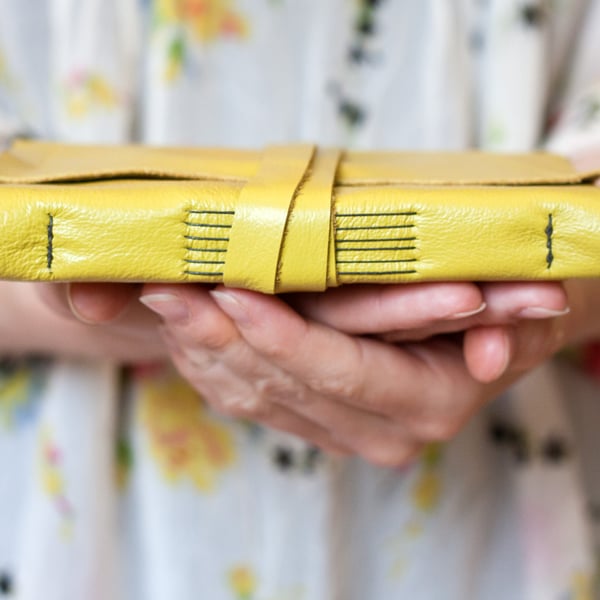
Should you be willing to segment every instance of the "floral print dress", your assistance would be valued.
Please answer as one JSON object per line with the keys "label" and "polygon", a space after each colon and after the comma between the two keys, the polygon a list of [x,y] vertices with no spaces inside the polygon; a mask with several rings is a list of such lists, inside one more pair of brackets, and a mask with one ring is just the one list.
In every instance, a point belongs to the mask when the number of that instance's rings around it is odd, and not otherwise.
{"label": "floral print dress", "polygon": [[[600,481],[596,429],[600,419],[597,384],[564,360],[546,364],[480,412],[451,444],[429,446],[413,464],[401,470],[373,467],[358,459],[335,459],[293,437],[215,415],[169,367],[143,366],[126,371],[108,362],[60,361],[42,357],[16,361],[7,356],[0,364],[0,599],[44,600],[339,600],[410,598],[420,600],[588,600],[597,596],[595,558],[600,537]],[[250,146],[304,140],[354,148],[528,150],[543,145],[568,155],[600,144],[600,1],[593,0],[0,0],[0,144],[20,135],[74,142]]]}

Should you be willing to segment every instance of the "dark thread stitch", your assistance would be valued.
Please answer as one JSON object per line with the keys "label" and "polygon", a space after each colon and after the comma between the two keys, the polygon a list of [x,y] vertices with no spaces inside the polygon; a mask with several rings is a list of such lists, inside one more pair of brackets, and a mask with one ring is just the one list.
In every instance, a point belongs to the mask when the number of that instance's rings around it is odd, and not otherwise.
{"label": "dark thread stitch", "polygon": [[412,228],[416,226],[413,224],[404,224],[400,225],[373,226],[349,227],[337,227],[335,231],[346,231],[369,230],[378,230],[393,229]]}
{"label": "dark thread stitch", "polygon": [[186,262],[190,264],[223,264],[226,262],[224,261],[219,261],[203,260],[185,259],[185,263]]}
{"label": "dark thread stitch", "polygon": [[206,272],[196,271],[186,270],[183,273],[187,275],[198,276],[222,277],[223,276],[223,272]]}
{"label": "dark thread stitch", "polygon": [[229,211],[207,210],[199,210],[189,209],[188,212],[190,214],[206,214],[229,215],[233,215],[236,213],[233,211]]}
{"label": "dark thread stitch", "polygon": [[336,217],[344,218],[361,217],[377,217],[400,216],[414,216],[418,214],[417,212],[413,211],[409,211],[405,212],[378,213],[337,213]]}
{"label": "dark thread stitch", "polygon": [[53,229],[53,215],[48,212],[48,219],[49,217],[47,228],[47,266],[48,270],[52,270],[53,256],[53,236],[54,238]]}
{"label": "dark thread stitch", "polygon": [[360,248],[336,248],[336,252],[369,252],[392,251],[417,250],[416,246],[404,246],[402,247],[382,247]]}
{"label": "dark thread stitch", "polygon": [[418,260],[415,258],[408,258],[410,259],[387,260],[336,260],[337,264],[379,264],[383,263],[384,264],[407,263],[411,262],[415,262]]}
{"label": "dark thread stitch", "polygon": [[382,271],[364,272],[358,271],[352,272],[348,272],[338,271],[338,275],[360,275],[369,276],[390,275],[409,274],[413,274],[417,272],[416,270],[403,270],[399,271],[395,270],[393,271]]}
{"label": "dark thread stitch", "polygon": [[336,243],[358,243],[381,242],[397,242],[414,241],[418,238],[414,237],[402,237],[400,238],[376,238],[354,239],[338,239]]}
{"label": "dark thread stitch", "polygon": [[185,250],[189,251],[198,252],[220,253],[224,253],[228,250],[224,249],[218,249],[200,248],[196,248],[188,246],[187,247],[186,245]]}
{"label": "dark thread stitch", "polygon": [[552,248],[553,223],[552,218],[552,214],[548,214],[548,223],[545,229],[546,239],[547,237],[546,246],[548,250],[546,257],[547,267],[550,270],[554,258]]}
{"label": "dark thread stitch", "polygon": [[185,239],[187,239],[195,241],[229,241],[229,238],[217,237],[201,237],[197,236],[185,235]]}
{"label": "dark thread stitch", "polygon": [[217,228],[224,228],[229,229],[233,226],[232,225],[222,224],[214,224],[198,223],[194,223],[186,221],[184,221],[184,224],[191,227],[196,227]]}

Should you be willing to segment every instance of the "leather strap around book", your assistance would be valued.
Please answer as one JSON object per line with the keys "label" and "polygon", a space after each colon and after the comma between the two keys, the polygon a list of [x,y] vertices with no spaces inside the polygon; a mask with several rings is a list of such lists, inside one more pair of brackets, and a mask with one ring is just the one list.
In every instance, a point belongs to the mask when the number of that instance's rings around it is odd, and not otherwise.
{"label": "leather strap around book", "polygon": [[291,289],[325,290],[329,283],[335,285],[335,264],[329,260],[333,228],[332,217],[332,193],[336,171],[341,154],[338,150],[318,150],[312,145],[273,146],[266,149],[257,173],[244,187],[238,199],[230,231],[223,271],[223,282],[229,286],[254,289],[269,293]]}

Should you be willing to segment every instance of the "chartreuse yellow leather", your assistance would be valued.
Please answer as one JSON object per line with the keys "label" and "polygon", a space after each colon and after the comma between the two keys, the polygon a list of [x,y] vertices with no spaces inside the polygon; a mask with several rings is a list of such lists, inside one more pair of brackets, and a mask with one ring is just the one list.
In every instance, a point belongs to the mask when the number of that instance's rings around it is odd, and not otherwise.
{"label": "chartreuse yellow leather", "polygon": [[566,159],[547,154],[495,155],[480,153],[445,153],[345,152],[308,145],[272,146],[263,151],[217,149],[73,146],[20,140],[0,156],[0,278],[20,280],[54,280],[216,282],[268,292],[318,290],[341,284],[365,282],[389,283],[434,280],[551,279],[600,276],[600,189],[593,184],[600,172],[577,173]]}

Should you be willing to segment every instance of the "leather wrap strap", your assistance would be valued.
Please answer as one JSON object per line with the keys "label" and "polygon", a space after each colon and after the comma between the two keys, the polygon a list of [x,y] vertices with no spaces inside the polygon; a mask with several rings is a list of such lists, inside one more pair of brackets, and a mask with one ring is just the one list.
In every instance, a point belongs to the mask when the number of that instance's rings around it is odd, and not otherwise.
{"label": "leather wrap strap", "polygon": [[272,146],[266,149],[256,175],[245,185],[238,199],[231,228],[222,279],[227,286],[249,288],[269,293],[302,289],[324,290],[330,284],[335,285],[335,267],[331,270],[329,260],[310,260],[307,256],[329,257],[332,237],[332,193],[335,176],[341,153],[338,149],[317,151],[314,145],[296,145],[292,146]]}

